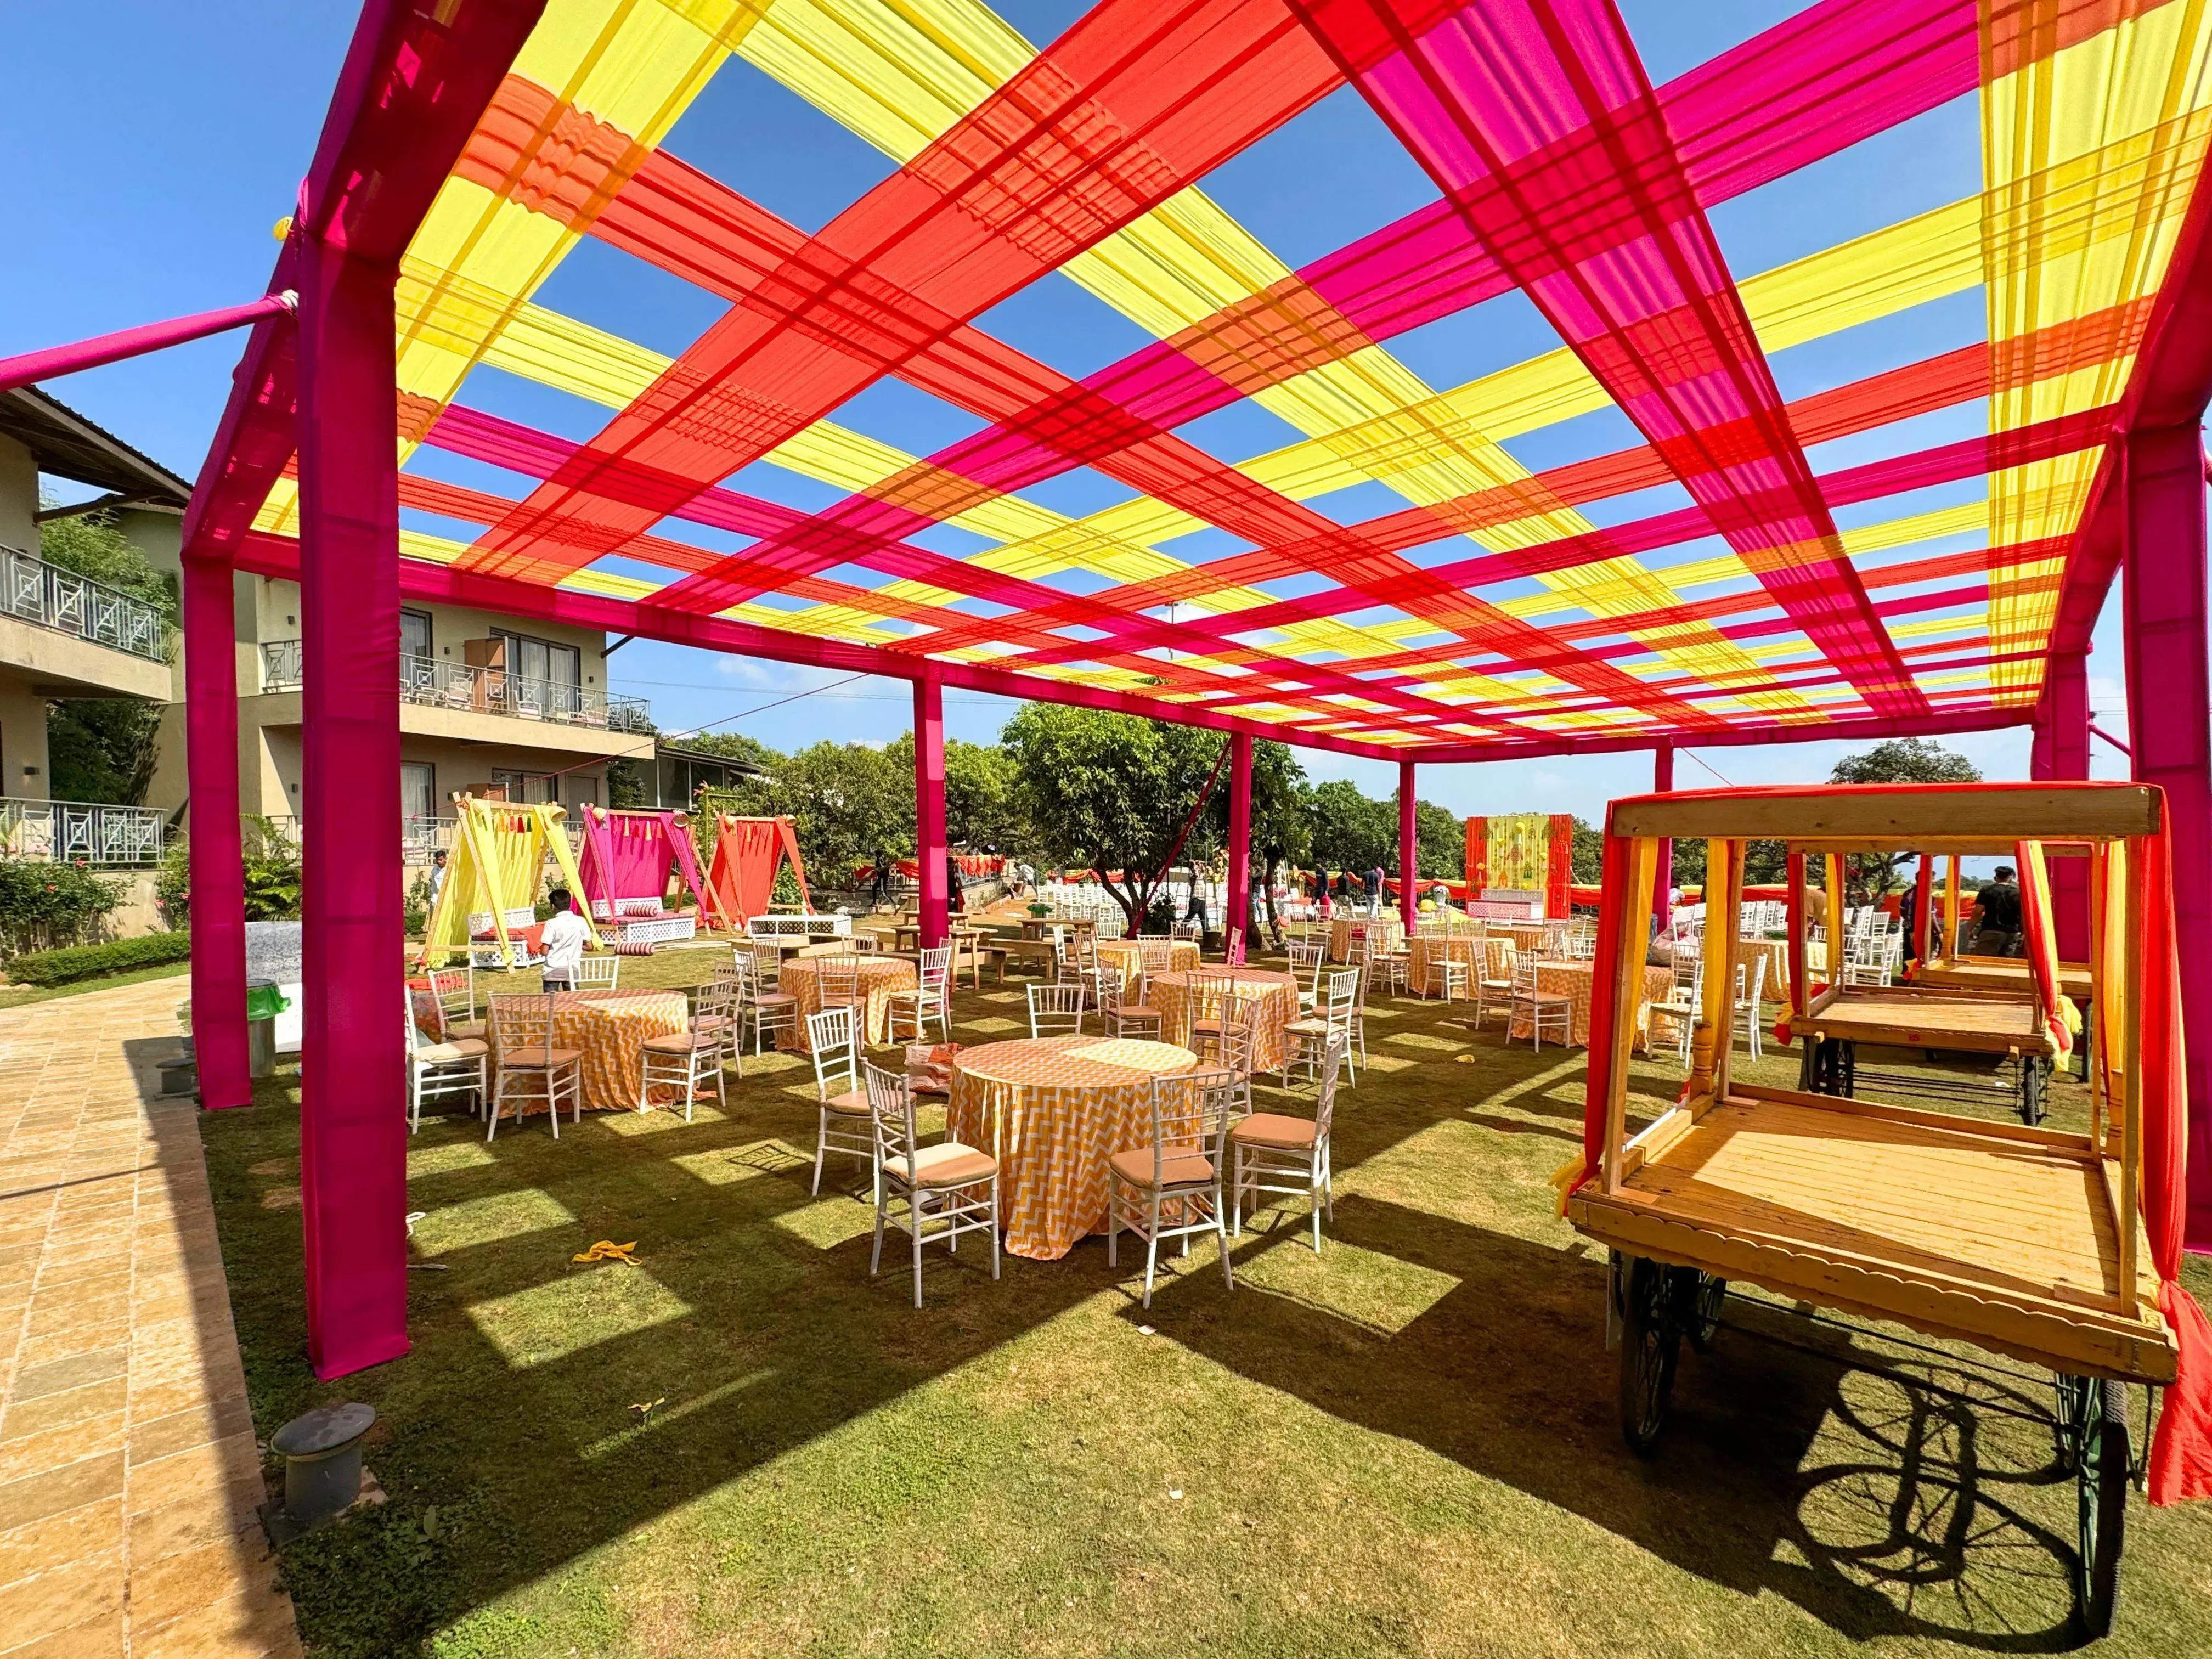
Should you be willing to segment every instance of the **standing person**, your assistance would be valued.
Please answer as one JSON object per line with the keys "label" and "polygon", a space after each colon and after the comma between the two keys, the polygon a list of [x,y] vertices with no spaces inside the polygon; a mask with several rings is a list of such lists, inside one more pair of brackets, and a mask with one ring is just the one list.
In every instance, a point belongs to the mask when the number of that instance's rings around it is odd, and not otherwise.
{"label": "standing person", "polygon": [[964,892],[962,874],[957,856],[948,849],[946,855],[947,895],[947,914],[956,915],[964,914]]}
{"label": "standing person", "polygon": [[1917,866],[1905,876],[1905,884],[1900,901],[1899,911],[1903,929],[1903,961],[1909,964],[1917,960]]}
{"label": "standing person", "polygon": [[1369,906],[1371,914],[1379,915],[1386,901],[1385,887],[1386,872],[1379,860],[1370,872]]}
{"label": "standing person", "polygon": [[547,896],[554,912],[541,931],[541,948],[544,953],[543,988],[548,991],[573,990],[583,950],[594,933],[591,927],[574,910],[571,895],[565,887],[556,886]]}
{"label": "standing person", "polygon": [[2021,901],[2014,869],[2008,866],[1999,866],[1992,881],[1983,885],[1977,893],[1977,927],[1973,952],[1986,956],[2011,956],[2019,952]]}
{"label": "standing person", "polygon": [[1203,883],[1199,867],[1194,865],[1190,870],[1189,900],[1183,920],[1186,924],[1195,921],[1201,937],[1209,930],[1209,918]]}
{"label": "standing person", "polygon": [[428,883],[428,905],[431,911],[434,913],[447,878],[448,853],[446,849],[441,848],[434,850]]}

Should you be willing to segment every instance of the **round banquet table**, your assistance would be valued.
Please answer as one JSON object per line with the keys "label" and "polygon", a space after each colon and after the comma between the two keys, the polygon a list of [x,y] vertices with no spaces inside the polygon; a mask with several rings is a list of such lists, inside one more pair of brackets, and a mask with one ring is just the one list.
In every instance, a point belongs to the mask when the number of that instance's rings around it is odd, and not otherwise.
{"label": "round banquet table", "polygon": [[[859,966],[858,981],[866,999],[863,1042],[878,1046],[890,1041],[890,1000],[894,992],[917,988],[920,978],[915,961],[876,954],[856,957]],[[781,969],[778,988],[798,998],[799,1013],[795,1030],[778,1033],[777,1048],[803,1053],[811,1052],[805,1025],[805,1018],[823,1009],[820,979],[824,960],[819,957],[804,957],[786,962]]]}
{"label": "round banquet table", "polygon": [[[1253,1070],[1278,1070],[1291,1045],[1287,1028],[1298,1016],[1299,981],[1290,973],[1239,967],[1233,976],[1234,996],[1250,1011],[1254,1036]],[[1147,995],[1161,1015],[1163,1036],[1171,1043],[1188,1044],[1198,999],[1192,989],[1193,972],[1166,973],[1154,977]],[[1226,986],[1232,982],[1223,970],[1208,970],[1196,977],[1212,977]]]}
{"label": "round banquet table", "polygon": [[1356,917],[1338,917],[1331,923],[1329,959],[1339,963],[1350,961],[1352,928],[1361,925],[1382,930],[1384,948],[1395,949],[1404,938],[1402,921],[1394,910],[1378,918]]}
{"label": "round banquet table", "polygon": [[1187,1047],[1139,1040],[1065,1036],[964,1048],[954,1055],[947,1115],[948,1132],[954,1139],[993,1152],[1000,1160],[1000,1215],[1009,1253],[1038,1260],[1059,1260],[1081,1238],[1104,1227],[1108,1205],[1108,1160],[1115,1152],[1151,1144],[1151,1081],[1194,1069],[1197,1059]]}
{"label": "round banquet table", "polygon": [[[1140,945],[1134,940],[1115,940],[1098,943],[1097,950],[1102,966],[1111,964],[1120,967],[1124,995],[1132,994],[1137,990],[1140,975]],[[1193,940],[1175,940],[1168,945],[1170,969],[1185,972],[1198,968],[1200,961],[1200,945]]]}
{"label": "round banquet table", "polygon": [[[1540,961],[1536,967],[1537,987],[1540,994],[1565,995],[1571,1000],[1569,1040],[1571,1046],[1589,1047],[1592,996],[1595,981],[1595,963],[1586,960],[1570,961]],[[1639,1036],[1648,1052],[1651,1040],[1650,1004],[1668,1000],[1672,993],[1673,975],[1670,968],[1645,966],[1644,994],[1636,1024]],[[1516,1011],[1510,1020],[1510,1036],[1526,1039],[1532,1035],[1528,1015]]]}
{"label": "round banquet table", "polygon": [[1475,981],[1486,977],[1502,980],[1510,976],[1513,952],[1509,940],[1500,937],[1487,937],[1466,932],[1418,933],[1408,941],[1408,983],[1417,994],[1426,988],[1431,963],[1448,958],[1468,965],[1467,994],[1473,996]]}
{"label": "round banquet table", "polygon": [[[553,1046],[580,1051],[583,1105],[596,1110],[635,1110],[641,1107],[642,1045],[647,1038],[684,1032],[689,1024],[687,1000],[682,990],[629,991],[575,990],[556,994]],[[495,1018],[487,1024],[496,1053],[498,1023]],[[529,1112],[544,1109],[541,1100],[528,1106]]]}

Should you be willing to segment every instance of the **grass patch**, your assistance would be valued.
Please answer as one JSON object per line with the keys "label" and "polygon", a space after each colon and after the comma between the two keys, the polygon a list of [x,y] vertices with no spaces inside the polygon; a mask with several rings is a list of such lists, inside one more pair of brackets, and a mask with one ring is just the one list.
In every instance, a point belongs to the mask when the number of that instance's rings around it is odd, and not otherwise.
{"label": "grass patch", "polygon": [[[1285,1656],[1937,1656],[2063,1647],[2074,1487],[2054,1474],[2047,1430],[2007,1412],[2045,1392],[1974,1352],[1884,1376],[1845,1365],[1851,1342],[1755,1306],[1683,1370],[1670,1442],[1648,1465],[1620,1445],[1601,1314],[1602,1257],[1553,1216],[1547,1177],[1580,1141],[1581,1060],[1449,1024],[1438,1005],[1405,1002],[1391,1028],[1423,1037],[1340,1097],[1336,1215],[1316,1257],[1294,1213],[1248,1224],[1231,1295],[1208,1245],[1172,1260],[1149,1314],[1094,1241],[1055,1264],[933,1254],[919,1314],[894,1263],[872,1281],[861,1170],[833,1159],[819,1198],[807,1193],[815,1120],[796,1068],[749,1066],[726,1113],[655,1121],[591,1115],[555,1144],[539,1122],[490,1143],[466,1116],[429,1118],[409,1149],[418,1249],[449,1269],[410,1275],[410,1355],[327,1386],[305,1364],[298,1214],[261,1207],[264,1193],[297,1182],[297,1094],[289,1077],[202,1126],[258,1432],[319,1402],[363,1399],[381,1418],[367,1459],[392,1496],[385,1507],[289,1547],[283,1565],[313,1652],[336,1659],[779,1655]],[[2212,1572],[2212,1509],[2150,1511],[2132,1505],[2120,1625],[2100,1654],[2166,1656],[2199,1650]],[[690,983],[712,972],[711,952],[625,961],[623,983]],[[973,1042],[1006,1005],[962,991],[955,1035]],[[641,1268],[568,1260],[600,1237],[638,1242]],[[1672,1099],[1672,1066],[1638,1064],[1638,1110]],[[1794,1053],[1768,1054],[1753,1077],[1794,1079]]]}

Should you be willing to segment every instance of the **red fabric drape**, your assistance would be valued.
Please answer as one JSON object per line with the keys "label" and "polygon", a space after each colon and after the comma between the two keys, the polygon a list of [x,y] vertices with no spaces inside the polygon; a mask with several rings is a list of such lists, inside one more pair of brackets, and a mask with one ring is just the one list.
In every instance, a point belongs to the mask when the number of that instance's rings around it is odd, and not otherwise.
{"label": "red fabric drape", "polygon": [[803,907],[811,913],[811,900],[806,897],[806,878],[793,827],[788,818],[753,818],[723,813],[718,820],[716,845],[706,885],[717,911],[729,926],[742,926],[768,910],[781,859],[788,858],[800,888]]}
{"label": "red fabric drape", "polygon": [[2046,862],[2041,843],[2021,842],[2014,845],[2021,880],[2025,953],[2047,1028],[2063,1054],[2071,1053],[2072,1036],[2065,1019],[2059,991],[2060,982],[2055,921]]}
{"label": "red fabric drape", "polygon": [[1469,899],[1479,899],[1488,884],[1487,849],[1488,837],[1486,816],[1470,816],[1465,822],[1466,850],[1465,854],[1465,871]]}
{"label": "red fabric drape", "polygon": [[1607,1104],[1611,1097],[1613,1047],[1608,1034],[1613,1027],[1618,980],[1617,963],[1623,927],[1643,927],[1643,916],[1629,916],[1634,842],[1608,833],[1605,838],[1601,883],[1613,902],[1601,905],[1595,956],[1586,1082],[1583,1171],[1567,1188],[1569,1192],[1595,1175],[1601,1160]]}
{"label": "red fabric drape", "polygon": [[[1571,913],[1572,816],[1555,813],[1551,819],[1545,905],[1546,916],[1552,919],[1565,919]],[[1662,881],[1668,878],[1664,872],[1656,878]]]}

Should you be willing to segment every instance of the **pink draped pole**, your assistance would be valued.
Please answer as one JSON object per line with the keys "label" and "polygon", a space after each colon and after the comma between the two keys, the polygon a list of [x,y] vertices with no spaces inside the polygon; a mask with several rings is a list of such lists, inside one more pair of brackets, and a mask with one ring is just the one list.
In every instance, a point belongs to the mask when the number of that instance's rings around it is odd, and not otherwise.
{"label": "pink draped pole", "polygon": [[311,238],[302,263],[299,428],[303,676],[304,968],[301,1173],[310,1357],[319,1376],[336,1377],[405,1353],[405,1065],[403,1028],[398,688],[398,505],[393,422],[396,266],[362,260]]}
{"label": "pink draped pole", "polygon": [[948,938],[949,874],[941,684],[932,678],[914,681],[917,861],[919,866],[921,943],[925,949],[942,946]]}
{"label": "pink draped pole", "polygon": [[[2133,777],[2163,787],[2167,808],[2177,936],[2193,948],[2212,936],[2212,661],[2208,661],[2205,488],[2201,428],[2193,423],[2129,434],[2124,455],[2125,530],[2123,598],[2124,647]],[[2200,947],[2179,952],[2189,1113],[2187,1243],[2195,1250],[2212,1249],[2212,958]]]}
{"label": "pink draped pole", "polygon": [[1231,738],[1231,783],[1226,859],[1227,874],[1224,924],[1225,943],[1231,928],[1236,930],[1236,941],[1227,950],[1227,960],[1234,965],[1245,959],[1245,937],[1250,926],[1251,907],[1250,864],[1252,765],[1255,743],[1250,735],[1239,732]]}
{"label": "pink draped pole", "polygon": [[[1663,840],[1659,843],[1656,866],[1657,873],[1653,889],[1653,914],[1659,931],[1664,933],[1671,925],[1673,895],[1673,848],[1671,840]],[[1661,741],[1653,748],[1654,793],[1668,793],[1674,788],[1674,748],[1671,742]]]}
{"label": "pink draped pole", "polygon": [[[2031,778],[2037,781],[2078,781],[2089,777],[2089,706],[2086,657],[2081,653],[2054,656],[2047,665],[2045,690],[2033,727]],[[2057,948],[2063,962],[2087,962],[2089,950],[2088,861],[2077,858],[2053,858],[2049,864]]]}
{"label": "pink draped pole", "polygon": [[269,295],[246,303],[131,328],[93,338],[0,359],[0,392],[132,357],[254,323],[263,317],[295,308],[296,297],[289,291]]}
{"label": "pink draped pole", "polygon": [[1402,924],[1409,935],[1416,927],[1418,900],[1416,884],[1418,874],[1418,826],[1415,763],[1408,758],[1400,762],[1399,802],[1399,843],[1400,912]]}
{"label": "pink draped pole", "polygon": [[191,898],[191,1005],[200,1103],[208,1109],[227,1109],[252,1103],[246,1030],[243,878],[240,799],[239,732],[233,573],[228,561],[187,555],[183,561],[181,605],[185,658],[189,821],[187,853]]}

